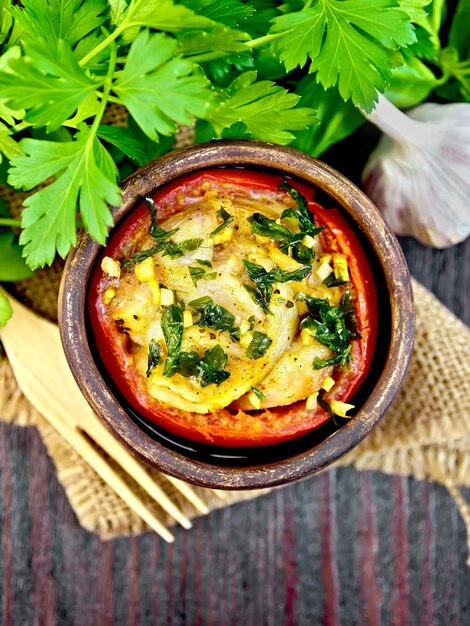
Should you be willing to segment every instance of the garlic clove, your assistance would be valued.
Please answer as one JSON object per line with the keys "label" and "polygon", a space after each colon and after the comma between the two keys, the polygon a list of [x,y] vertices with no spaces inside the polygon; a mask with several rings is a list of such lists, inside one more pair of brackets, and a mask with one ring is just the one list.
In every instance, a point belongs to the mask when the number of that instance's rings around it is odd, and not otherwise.
{"label": "garlic clove", "polygon": [[366,165],[362,176],[366,191],[382,212],[386,221],[395,233],[414,237],[424,244],[439,248],[443,248],[463,241],[470,233],[470,104],[459,103],[446,105],[426,104],[417,107],[405,115],[380,95],[376,109],[366,117],[385,133]]}

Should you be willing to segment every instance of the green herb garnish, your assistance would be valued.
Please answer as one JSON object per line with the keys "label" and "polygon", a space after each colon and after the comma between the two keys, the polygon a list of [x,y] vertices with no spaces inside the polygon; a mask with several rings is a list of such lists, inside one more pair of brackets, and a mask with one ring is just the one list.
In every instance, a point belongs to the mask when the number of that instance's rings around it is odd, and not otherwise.
{"label": "green herb garnish", "polygon": [[345,285],[347,281],[345,281],[340,278],[336,278],[334,274],[332,272],[323,282],[324,285],[330,288],[333,287]]}
{"label": "green herb garnish", "polygon": [[149,344],[148,359],[148,365],[146,373],[146,376],[149,377],[154,368],[161,362],[160,349],[160,345],[155,339],[151,339]]}
{"label": "green herb garnish", "polygon": [[165,231],[156,221],[158,208],[155,202],[152,197],[148,196],[143,197],[139,195],[139,198],[146,206],[150,213],[151,219],[151,225],[149,229],[149,234],[158,242],[167,240],[180,229],[176,228],[169,231]]}
{"label": "green herb garnish", "polygon": [[151,225],[149,229],[149,234],[157,241],[156,245],[146,250],[138,252],[133,255],[128,259],[121,261],[121,265],[126,269],[130,269],[136,264],[164,250],[167,245],[169,245],[167,240],[180,229],[176,228],[169,231],[165,231],[156,221],[158,207],[157,206],[152,198],[148,196],[145,197],[139,196],[139,198],[146,206],[150,213],[151,221]]}
{"label": "green herb garnish", "polygon": [[254,360],[261,358],[268,350],[272,343],[272,339],[264,333],[258,331],[254,331],[252,340],[249,345],[247,350],[246,355],[249,359]]}
{"label": "green herb garnish", "polygon": [[212,280],[216,278],[217,274],[216,272],[207,273],[204,269],[199,267],[189,266],[188,270],[194,286],[197,286],[197,282],[200,280]]}
{"label": "green herb garnish", "polygon": [[343,365],[348,361],[351,347],[350,344],[347,349],[343,353],[339,354],[335,357],[328,359],[322,359],[318,357],[314,357],[312,364],[313,370],[318,370],[328,366],[341,364]]}
{"label": "green herb garnish", "polygon": [[229,214],[223,207],[217,211],[216,214],[223,222],[213,231],[210,234],[211,237],[221,232],[233,222],[235,216]]}
{"label": "green herb garnish", "polygon": [[238,341],[240,338],[240,329],[235,327],[234,328],[235,316],[223,306],[214,303],[210,297],[205,296],[190,302],[188,306],[200,314],[198,325],[202,327],[204,326],[216,330],[229,331],[232,337]]}
{"label": "green herb garnish", "polygon": [[313,237],[323,231],[325,227],[317,227],[315,223],[313,214],[308,209],[308,205],[305,197],[287,181],[283,180],[279,186],[279,190],[286,190],[297,204],[297,207],[293,208],[289,208],[283,211],[280,218],[290,217],[298,220],[300,230],[305,234],[307,234]]}
{"label": "green herb garnish", "polygon": [[266,397],[264,393],[262,391],[255,387],[251,387],[251,390],[257,398],[261,401],[263,401]]}
{"label": "green herb garnish", "polygon": [[274,268],[268,272],[261,266],[243,259],[243,263],[250,279],[256,284],[255,289],[251,286],[244,284],[245,289],[249,292],[252,298],[262,309],[266,314],[270,314],[269,305],[272,294],[272,286],[274,282],[278,282],[283,283],[291,281],[301,281],[308,275],[311,270],[311,266],[306,266],[290,272]]}
{"label": "green herb garnish", "polygon": [[[259,213],[255,213],[247,219],[252,224],[253,233],[262,236],[268,237],[280,243],[280,250],[286,254],[288,254],[291,248],[292,258],[301,263],[311,265],[315,257],[314,250],[309,248],[302,243],[303,238],[308,233],[301,231],[293,234],[288,228],[279,224],[274,220],[270,219]],[[319,229],[315,229],[315,235]]]}
{"label": "green herb garnish", "polygon": [[176,303],[171,305],[162,307],[163,311],[161,321],[161,326],[166,344],[168,354],[163,371],[163,376],[170,377],[175,373],[177,365],[177,361],[181,346],[183,334],[183,321],[182,308]]}
{"label": "green herb garnish", "polygon": [[203,238],[195,238],[193,239],[189,239],[178,243],[170,242],[166,244],[163,250],[163,256],[170,256],[171,260],[182,256],[188,252],[194,251],[200,247],[203,241]]}
{"label": "green herb garnish", "polygon": [[204,307],[214,302],[213,301],[209,296],[203,296],[199,298],[189,302],[188,305],[191,308],[197,311],[201,311]]}
{"label": "green herb garnish", "polygon": [[185,377],[190,377],[194,376],[199,382],[202,387],[212,384],[219,385],[230,377],[230,372],[224,370],[227,362],[227,356],[220,345],[216,344],[211,349],[207,350],[202,358],[194,351],[184,352],[180,352],[175,364],[173,373],[179,373]]}
{"label": "green herb garnish", "polygon": [[349,330],[348,326],[353,329],[356,323],[356,334],[357,328],[351,294],[347,289],[339,306],[330,305],[327,299],[311,297],[301,293],[297,293],[297,299],[306,302],[309,312],[301,321],[300,328],[306,328],[310,330],[315,339],[336,353],[332,359],[323,360],[316,357],[311,365],[315,370],[328,365],[338,364],[345,365],[350,359],[350,340],[359,336]]}
{"label": "green herb garnish", "polygon": [[201,265],[205,267],[212,268],[212,264],[210,261],[202,259],[195,259],[196,262]]}

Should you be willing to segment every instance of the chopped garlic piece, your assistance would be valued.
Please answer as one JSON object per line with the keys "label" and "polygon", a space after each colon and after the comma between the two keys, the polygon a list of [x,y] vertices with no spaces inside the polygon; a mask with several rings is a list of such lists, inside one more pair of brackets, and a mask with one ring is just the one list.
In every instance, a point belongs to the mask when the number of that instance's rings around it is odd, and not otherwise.
{"label": "chopped garlic piece", "polygon": [[283,270],[290,271],[294,271],[304,266],[303,265],[286,254],[285,254],[274,245],[268,245],[267,249],[270,258],[274,263],[278,267]]}
{"label": "chopped garlic piece", "polygon": [[141,262],[135,265],[134,270],[136,276],[140,281],[145,282],[149,282],[155,279],[155,273],[154,260],[152,257],[148,257],[148,258]]}
{"label": "chopped garlic piece", "polygon": [[116,295],[116,289],[112,287],[108,287],[105,291],[103,295],[103,300],[104,304],[108,304],[113,300]]}
{"label": "chopped garlic piece", "polygon": [[168,306],[174,303],[174,294],[172,290],[166,289],[161,289],[160,294],[161,292],[161,305],[164,306]]}
{"label": "chopped garlic piece", "polygon": [[243,270],[243,266],[241,258],[233,254],[227,259],[226,267],[225,265],[226,272],[227,271],[233,274],[238,274]]}
{"label": "chopped garlic piece", "polygon": [[154,304],[158,306],[159,305],[161,304],[161,290],[157,281],[153,280],[148,282],[152,291],[152,295]]}
{"label": "chopped garlic piece", "polygon": [[298,300],[297,302],[296,300],[296,306],[298,315],[301,316],[307,313],[308,312],[308,308],[306,303],[307,302]]}
{"label": "chopped garlic piece", "polygon": [[253,338],[253,333],[251,332],[245,332],[247,333],[241,335],[240,340],[240,345],[247,348],[250,344]]}
{"label": "chopped garlic piece", "polygon": [[218,245],[229,242],[232,239],[233,235],[233,228],[228,227],[218,234],[214,235],[212,239],[214,243],[214,245]]}
{"label": "chopped garlic piece", "polygon": [[193,318],[192,314],[189,310],[185,310],[183,313],[183,325],[186,329],[187,328],[193,325]]}
{"label": "chopped garlic piece", "polygon": [[250,392],[247,397],[252,406],[256,409],[260,409],[261,407],[261,399],[257,397],[255,393],[254,392]]}
{"label": "chopped garlic piece", "polygon": [[335,384],[335,382],[333,378],[329,376],[327,376],[324,380],[321,386],[323,390],[330,391]]}
{"label": "chopped garlic piece", "polygon": [[306,401],[306,409],[309,410],[313,410],[317,408],[317,402],[318,392],[316,392],[308,396],[308,397]]}
{"label": "chopped garlic piece", "polygon": [[349,282],[349,276],[348,265],[347,260],[345,256],[341,254],[333,254],[333,263],[334,271],[336,279],[341,280],[345,282]]}
{"label": "chopped garlic piece", "polygon": [[240,325],[240,331],[241,335],[243,335],[247,333],[250,330],[251,326],[250,322],[247,320],[243,320]]}
{"label": "chopped garlic piece", "polygon": [[313,337],[309,330],[307,329],[302,329],[300,334],[301,336],[302,344],[305,346],[313,345],[314,341]]}
{"label": "chopped garlic piece", "polygon": [[302,244],[306,247],[310,249],[311,249],[314,247],[315,243],[315,241],[313,237],[309,235],[305,235],[302,240]]}
{"label": "chopped garlic piece", "polygon": [[269,238],[267,237],[262,236],[258,235],[255,234],[254,237],[255,241],[260,244],[266,244],[269,240]]}
{"label": "chopped garlic piece", "polygon": [[345,414],[350,410],[355,408],[355,405],[348,404],[334,399],[329,402],[330,407],[334,414],[338,415],[338,416],[346,418],[350,418],[351,416]]}
{"label": "chopped garlic piece", "polygon": [[259,265],[268,272],[273,269],[274,265],[269,258],[268,258],[260,253],[250,253],[249,255],[249,259],[250,261]]}
{"label": "chopped garlic piece", "polygon": [[323,260],[320,264],[319,268],[317,269],[316,274],[321,281],[324,281],[333,271],[333,267],[328,263],[324,261]]}
{"label": "chopped garlic piece", "polygon": [[114,278],[120,278],[121,270],[120,263],[111,258],[112,257],[105,256],[102,260],[101,264],[101,268],[103,272],[110,276]]}

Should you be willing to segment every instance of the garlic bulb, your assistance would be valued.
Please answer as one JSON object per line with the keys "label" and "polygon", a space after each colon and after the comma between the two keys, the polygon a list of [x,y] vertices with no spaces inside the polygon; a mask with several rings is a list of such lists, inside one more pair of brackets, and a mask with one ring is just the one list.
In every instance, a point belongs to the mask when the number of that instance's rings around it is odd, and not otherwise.
{"label": "garlic bulb", "polygon": [[445,105],[425,104],[417,107],[405,115],[381,95],[375,109],[365,116],[383,131],[384,135],[369,159],[363,173],[363,179],[366,191],[382,212],[387,222],[396,234],[411,235],[424,244],[439,248],[446,247],[463,241],[470,233],[470,104],[457,103]]}

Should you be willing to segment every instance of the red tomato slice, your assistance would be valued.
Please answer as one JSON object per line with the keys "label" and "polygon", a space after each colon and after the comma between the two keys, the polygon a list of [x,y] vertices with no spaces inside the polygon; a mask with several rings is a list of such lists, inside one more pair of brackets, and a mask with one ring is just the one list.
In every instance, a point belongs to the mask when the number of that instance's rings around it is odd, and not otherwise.
{"label": "red tomato slice", "polygon": [[[97,263],[91,277],[88,301],[89,318],[99,354],[108,373],[127,402],[141,415],[169,432],[195,442],[234,447],[270,445],[290,440],[313,430],[330,418],[321,408],[307,410],[304,401],[287,406],[248,412],[228,408],[208,414],[186,412],[161,404],[147,393],[138,373],[133,366],[131,355],[126,351],[127,336],[117,331],[115,323],[106,316],[102,298],[102,281],[105,276],[100,268],[101,258],[106,255],[119,258],[130,245],[134,236],[143,228],[149,228],[148,209],[141,203],[117,228]],[[324,251],[340,252],[347,257],[359,331],[363,337],[352,341],[352,368],[343,372],[335,371],[334,398],[345,402],[358,390],[370,367],[377,333],[377,300],[372,271],[358,239],[345,217],[337,209],[325,209],[314,201],[314,190],[306,184],[293,181],[293,185],[308,201],[309,209],[314,213],[317,224],[327,226],[320,235]],[[243,169],[220,169],[208,170],[182,177],[152,195],[159,206],[159,221],[162,221],[178,210],[178,197],[183,197],[205,180],[223,183],[230,183],[250,189],[276,189],[285,177]]]}

